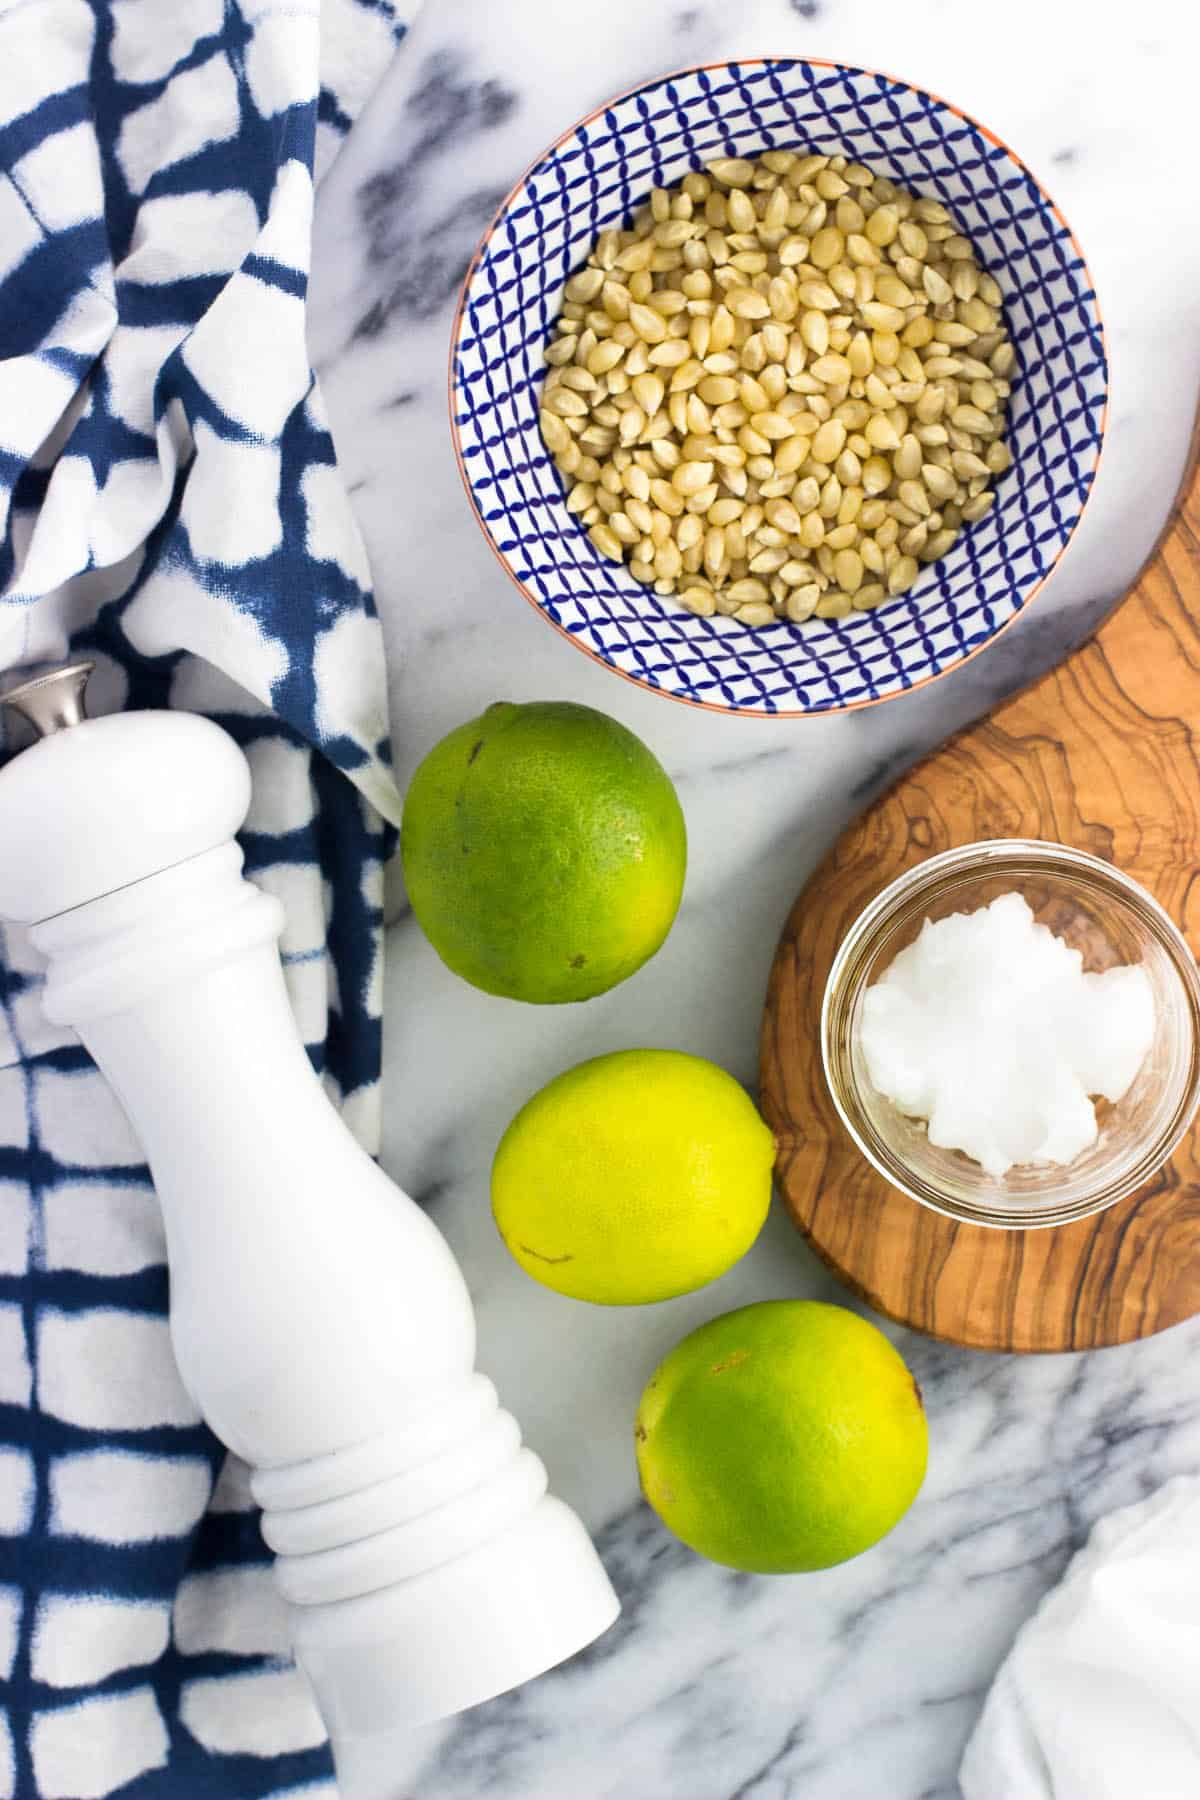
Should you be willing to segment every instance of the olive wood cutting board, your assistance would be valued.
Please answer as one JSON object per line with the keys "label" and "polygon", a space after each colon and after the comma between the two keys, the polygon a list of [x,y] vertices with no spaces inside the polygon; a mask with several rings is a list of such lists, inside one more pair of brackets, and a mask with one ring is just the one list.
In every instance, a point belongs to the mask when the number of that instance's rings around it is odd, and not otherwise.
{"label": "olive wood cutting board", "polygon": [[1152,1334],[1200,1311],[1200,1126],[1196,1126],[1158,1176],[1129,1199],[1090,1219],[1045,1230],[1005,1231],[952,1222],[888,1186],[854,1147],[832,1106],[821,1066],[819,1024],[824,985],[838,945],[861,909],[897,875],[935,853],[982,839],[1022,837],[1061,841],[1113,862],[1149,889],[1183,929],[1194,952],[1200,945],[1200,427],[1182,486],[1158,547],[1126,596],[1094,636],[1058,667],[907,773],[844,832],[803,890],[787,922],[772,969],[761,1041],[762,1105],[778,1140],[777,1179],[789,1212],[814,1250],[853,1291],[885,1316],[947,1341],[997,1351],[1064,1351],[1112,1345]]}

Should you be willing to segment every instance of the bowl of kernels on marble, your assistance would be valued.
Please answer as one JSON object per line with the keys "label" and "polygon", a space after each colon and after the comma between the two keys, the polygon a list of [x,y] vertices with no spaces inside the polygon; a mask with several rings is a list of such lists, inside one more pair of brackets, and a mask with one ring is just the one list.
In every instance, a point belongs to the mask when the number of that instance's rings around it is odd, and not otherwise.
{"label": "bowl of kernels on marble", "polygon": [[450,392],[454,444],[471,503],[497,557],[529,601],[574,644],[632,681],[689,703],[732,712],[783,716],[846,710],[904,693],[958,666],[1012,624],[1046,580],[1076,527],[1094,478],[1107,414],[1107,366],[1097,301],[1083,256],[1058,208],[1012,151],[984,127],[927,91],[879,73],[828,63],[781,58],[688,69],[621,95],[570,129],[521,177],[480,244],[467,274],[451,341]]}

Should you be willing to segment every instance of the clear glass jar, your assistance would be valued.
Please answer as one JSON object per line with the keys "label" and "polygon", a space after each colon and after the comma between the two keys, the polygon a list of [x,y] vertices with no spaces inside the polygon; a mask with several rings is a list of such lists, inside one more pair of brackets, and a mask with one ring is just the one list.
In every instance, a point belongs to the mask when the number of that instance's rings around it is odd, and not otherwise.
{"label": "clear glass jar", "polygon": [[[821,1032],[824,1070],[832,1097],[851,1138],[882,1177],[913,1199],[957,1220],[1002,1228],[1025,1229],[1074,1221],[1113,1205],[1150,1179],[1170,1156],[1189,1127],[1200,1099],[1200,976],[1185,939],[1161,906],[1137,883],[1101,859],[1060,844],[1016,839],[981,842],[934,856],[893,881],[858,917],[838,950],[825,990]],[[860,1044],[861,997],[929,920],[974,910],[1011,890],[1022,893],[1038,920],[1083,953],[1085,970],[1100,970],[1122,963],[1142,963],[1153,988],[1156,1007],[1155,1040],[1130,1090],[1118,1104],[1097,1101],[1098,1141],[1069,1164],[1017,1166],[997,1180],[963,1154],[930,1145],[924,1122],[904,1116],[870,1082]]]}

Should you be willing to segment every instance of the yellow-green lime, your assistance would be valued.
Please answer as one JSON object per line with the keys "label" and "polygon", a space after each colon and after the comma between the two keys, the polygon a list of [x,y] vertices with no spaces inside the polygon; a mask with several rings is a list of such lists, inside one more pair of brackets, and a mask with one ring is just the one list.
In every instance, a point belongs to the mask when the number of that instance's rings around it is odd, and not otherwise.
{"label": "yellow-green lime", "polygon": [[500,1142],[492,1169],[492,1209],[503,1240],[521,1267],[540,1283],[580,1300],[613,1305],[657,1302],[701,1287],[723,1273],[749,1249],[764,1223],[770,1203],[774,1140],[740,1084],[712,1062],[678,1052],[635,1048],[580,1063],[545,1086],[517,1113]]}
{"label": "yellow-green lime", "polygon": [[680,906],[686,863],[686,831],[675,788],[659,762],[631,731],[597,710],[565,702],[497,703],[441,740],[418,767],[405,800],[400,847],[407,889],[417,919],[438,954],[456,974],[489,993],[540,1004],[581,1001],[603,992],[630,976],[659,949]]}
{"label": "yellow-green lime", "polygon": [[901,1357],[877,1328],[843,1307],[801,1300],[762,1302],[720,1316],[684,1338],[661,1364],[642,1395],[634,1434],[643,1493],[669,1529],[687,1545],[718,1563],[754,1573],[820,1570],[857,1555],[889,1532],[911,1505],[923,1481],[927,1460],[927,1426],[919,1388]]}

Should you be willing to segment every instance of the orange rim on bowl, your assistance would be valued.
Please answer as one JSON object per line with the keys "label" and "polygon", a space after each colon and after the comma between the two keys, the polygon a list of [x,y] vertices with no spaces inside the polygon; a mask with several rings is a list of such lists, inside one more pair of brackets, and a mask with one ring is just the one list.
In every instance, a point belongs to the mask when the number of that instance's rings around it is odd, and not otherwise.
{"label": "orange rim on bowl", "polygon": [[[529,163],[495,212],[479,240],[464,277],[451,327],[447,376],[449,414],[455,458],[467,497],[488,547],[521,596],[563,638],[599,665],[639,688],[704,711],[769,719],[817,717],[864,709],[924,688],[967,664],[997,641],[1024,613],[1042,591],[1073,538],[1091,492],[1103,448],[1109,415],[1107,340],[1091,274],[1077,238],[1047,190],[1003,139],[962,109],[928,89],[887,73],[814,57],[765,57],[687,66],[625,89],[571,124]],[[494,539],[468,473],[460,428],[460,398],[457,366],[463,320],[473,282],[494,234],[539,168],[576,135],[626,101],[688,78],[722,71],[772,68],[783,65],[863,77],[919,97],[958,119],[1004,154],[1040,197],[1059,224],[1081,270],[1099,344],[1105,381],[1095,433],[1095,449],[1080,485],[1083,492],[1077,511],[1051,560],[1010,615],[979,642],[943,662],[940,667],[888,691],[817,706],[793,707],[707,700],[674,690],[627,670],[587,644],[552,615],[511,566]]]}

